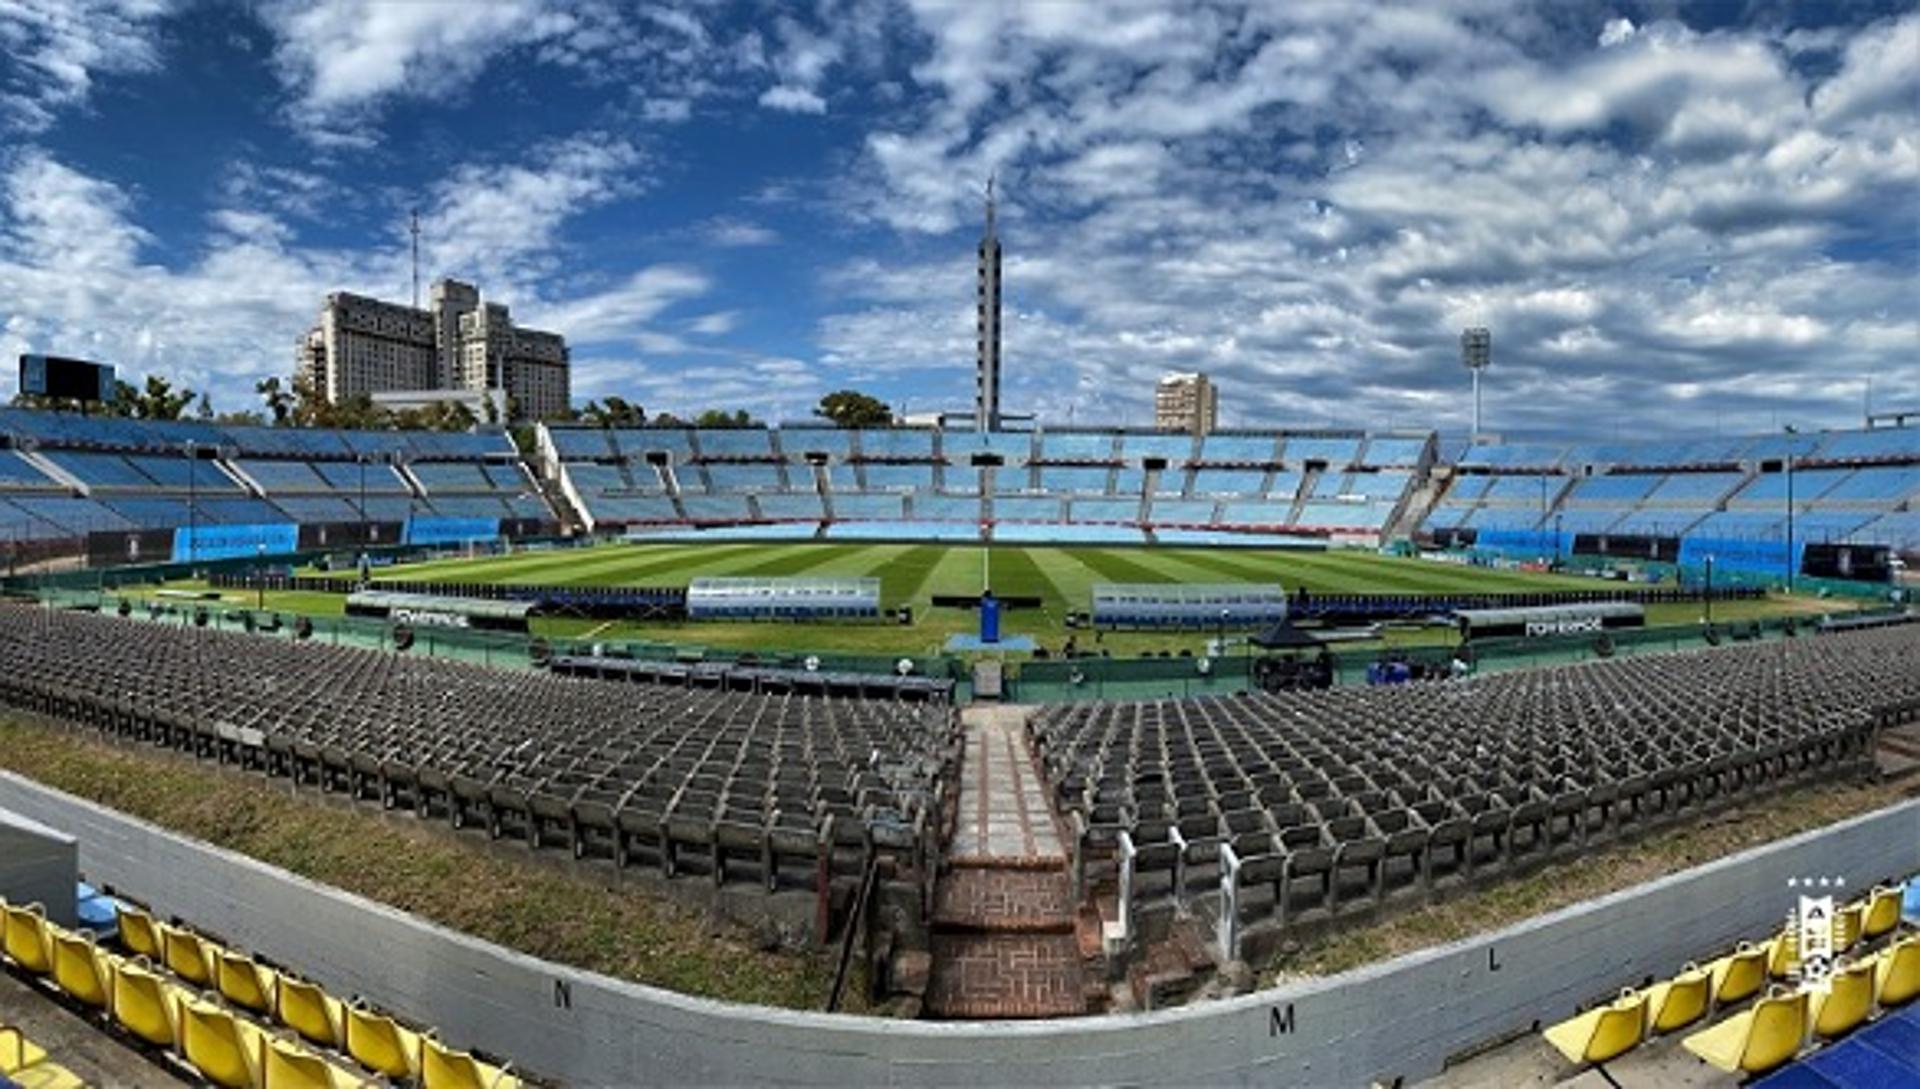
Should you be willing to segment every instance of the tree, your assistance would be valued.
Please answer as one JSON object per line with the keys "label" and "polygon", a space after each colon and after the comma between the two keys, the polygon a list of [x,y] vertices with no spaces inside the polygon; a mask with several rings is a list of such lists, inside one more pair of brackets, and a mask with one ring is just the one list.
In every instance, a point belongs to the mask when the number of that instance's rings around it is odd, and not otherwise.
{"label": "tree", "polygon": [[271,417],[274,426],[287,426],[291,421],[295,404],[295,397],[282,384],[280,378],[276,376],[256,382],[255,392],[261,396]]}
{"label": "tree", "polygon": [[215,414],[208,393],[202,391],[199,396],[197,403],[197,416],[204,421],[213,419]]}
{"label": "tree", "polygon": [[168,379],[162,376],[150,374],[145,377],[144,387],[132,399],[132,415],[137,418],[151,420],[179,420],[187,409],[199,396],[193,391],[184,387],[176,392]]}
{"label": "tree", "polygon": [[701,428],[722,429],[741,429],[765,426],[762,422],[754,419],[743,409],[730,412],[720,409],[708,409],[701,412],[693,421],[693,426]]}
{"label": "tree", "polygon": [[833,392],[823,397],[814,415],[833,421],[836,426],[843,429],[884,428],[892,426],[893,416],[890,407],[881,400],[856,390],[847,389]]}
{"label": "tree", "polygon": [[663,412],[655,415],[652,420],[650,426],[660,428],[683,427],[687,424],[671,413]]}

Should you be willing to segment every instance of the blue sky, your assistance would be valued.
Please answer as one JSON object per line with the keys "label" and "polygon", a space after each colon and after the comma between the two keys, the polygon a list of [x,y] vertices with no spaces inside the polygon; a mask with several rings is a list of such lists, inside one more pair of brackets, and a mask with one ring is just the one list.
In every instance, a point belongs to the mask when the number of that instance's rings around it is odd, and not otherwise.
{"label": "blue sky", "polygon": [[1008,407],[1054,423],[1144,423],[1154,379],[1167,368],[1212,371],[1228,425],[1463,426],[1468,409],[1455,338],[1466,323],[1494,329],[1489,426],[1609,435],[1856,424],[1870,380],[1875,406],[1920,408],[1920,17],[1909,5],[1864,3],[1304,2],[1218,3],[945,0],[637,3],[102,0],[0,0],[0,396],[19,351],[78,353],[210,389],[217,408],[251,407],[253,380],[289,370],[292,347],[328,289],[407,297],[406,214],[421,210],[425,276],[458,275],[574,344],[576,399],[618,393],[657,411],[742,406],[771,419],[799,418],[827,390],[855,385],[911,409],[965,408],[971,393],[971,267],[982,182],[998,172],[1006,253]]}

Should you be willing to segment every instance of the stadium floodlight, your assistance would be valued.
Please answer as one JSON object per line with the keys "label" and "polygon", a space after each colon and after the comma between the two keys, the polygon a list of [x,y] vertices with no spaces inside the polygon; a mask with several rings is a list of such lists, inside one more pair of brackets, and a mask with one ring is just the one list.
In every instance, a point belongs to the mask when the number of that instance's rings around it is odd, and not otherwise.
{"label": "stadium floodlight", "polygon": [[1481,430],[1481,373],[1491,365],[1491,339],[1490,330],[1484,327],[1470,327],[1463,330],[1460,338],[1462,363],[1471,372],[1473,392],[1472,437],[1477,443]]}

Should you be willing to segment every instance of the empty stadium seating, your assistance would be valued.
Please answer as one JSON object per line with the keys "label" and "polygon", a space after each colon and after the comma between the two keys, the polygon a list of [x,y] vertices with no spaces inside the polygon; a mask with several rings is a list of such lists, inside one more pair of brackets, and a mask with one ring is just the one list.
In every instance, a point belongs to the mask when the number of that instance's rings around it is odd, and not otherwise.
{"label": "empty stadium seating", "polygon": [[[188,631],[109,618],[0,606],[0,650],[11,667],[0,683],[0,699],[288,780],[502,835],[627,864],[644,860],[668,877],[692,873],[711,881],[814,888],[820,871],[851,881],[877,852],[923,865],[929,828],[954,752],[955,712],[945,705],[640,686],[621,686],[244,635]],[[163,939],[159,958],[175,968],[204,960],[183,949],[179,963]]]}
{"label": "empty stadium seating", "polygon": [[[1699,654],[1651,657],[1477,678],[1468,716],[1455,686],[1342,689],[1134,703],[1083,703],[1045,708],[1031,729],[1060,806],[1077,829],[1080,880],[1117,880],[1117,866],[1131,866],[1132,911],[1173,909],[1234,912],[1236,924],[1285,928],[1386,904],[1405,892],[1417,900],[1438,883],[1499,874],[1672,822],[1809,776],[1825,778],[1866,767],[1866,739],[1881,722],[1920,716],[1920,674],[1908,667],[1920,648],[1920,625]],[[1716,969],[1709,992],[1722,1001],[1755,985],[1757,960]],[[1222,872],[1231,872],[1232,903],[1221,903]]]}

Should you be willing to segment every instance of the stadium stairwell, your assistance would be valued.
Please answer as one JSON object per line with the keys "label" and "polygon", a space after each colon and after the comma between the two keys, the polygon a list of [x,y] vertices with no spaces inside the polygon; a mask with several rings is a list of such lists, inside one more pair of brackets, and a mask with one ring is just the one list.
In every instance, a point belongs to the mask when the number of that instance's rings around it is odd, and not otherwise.
{"label": "stadium stairwell", "polygon": [[1027,738],[1023,708],[978,706],[965,712],[966,746],[948,865],[935,890],[931,978],[925,1008],[930,1017],[950,1019],[1044,1018],[1087,1013],[1089,984],[1098,992],[1101,976],[1085,969],[1089,956],[1080,931],[1089,930],[1094,958],[1099,952],[1097,927],[1081,923],[1068,871],[1065,842]]}

